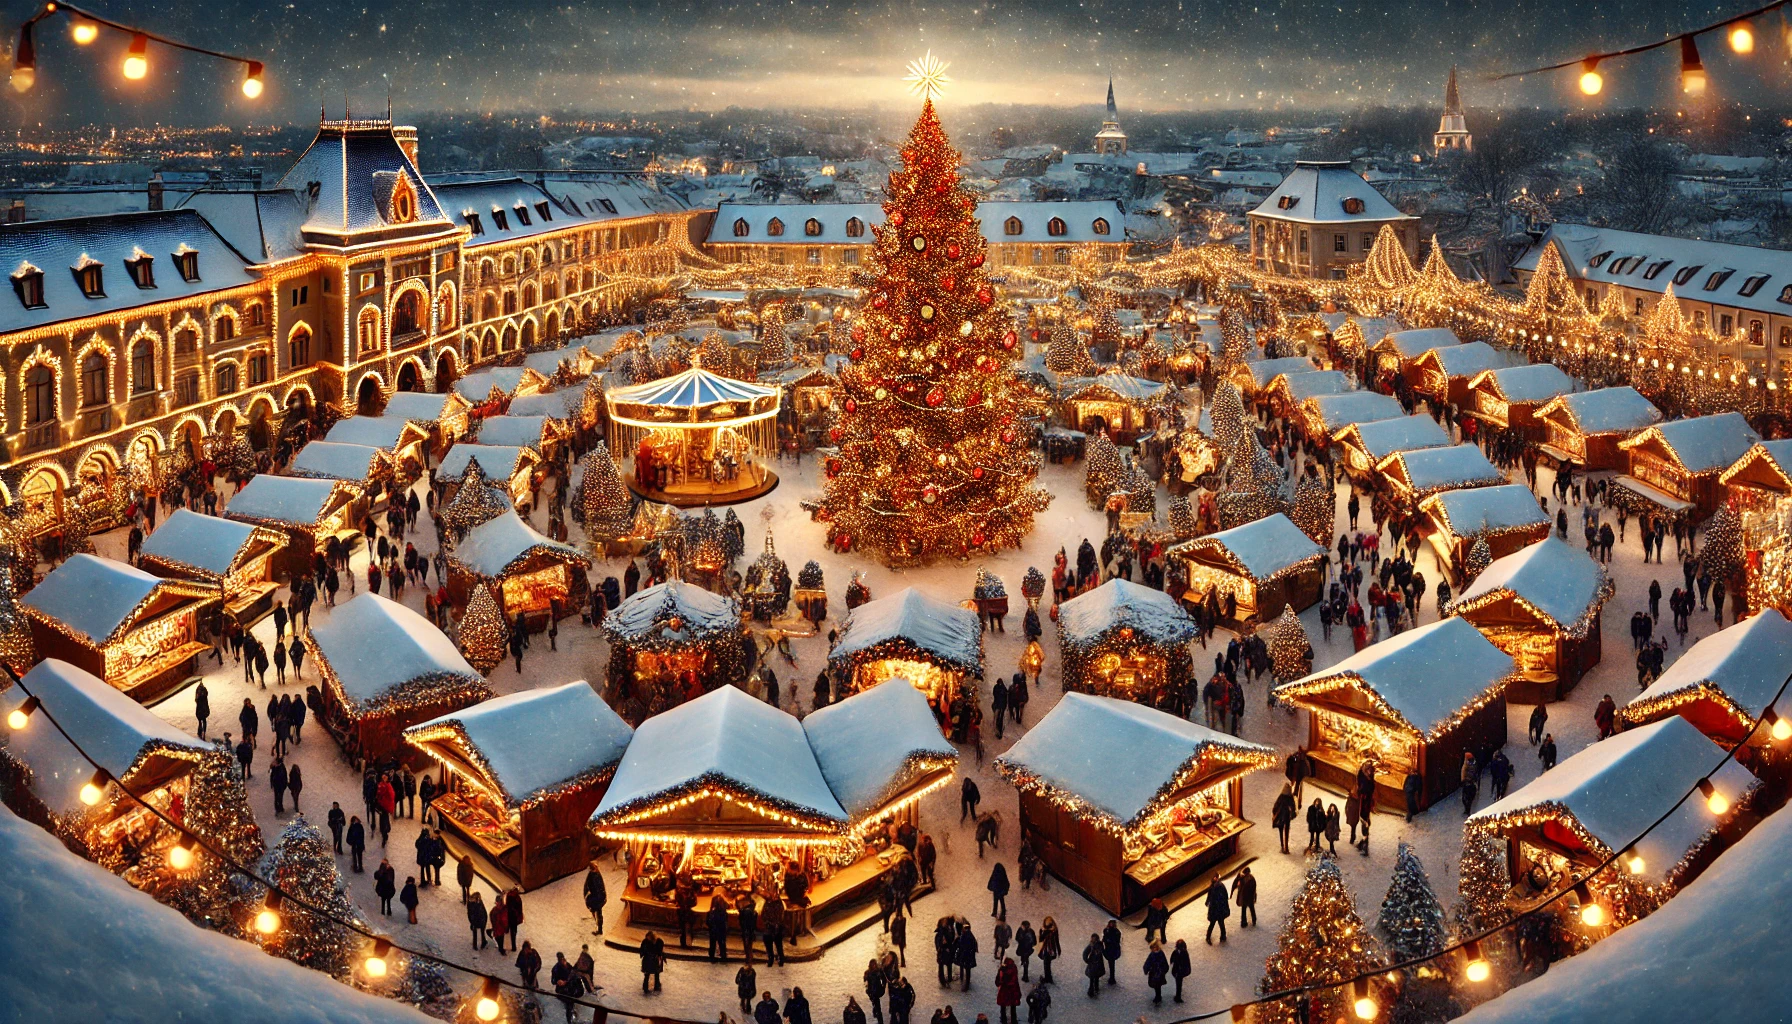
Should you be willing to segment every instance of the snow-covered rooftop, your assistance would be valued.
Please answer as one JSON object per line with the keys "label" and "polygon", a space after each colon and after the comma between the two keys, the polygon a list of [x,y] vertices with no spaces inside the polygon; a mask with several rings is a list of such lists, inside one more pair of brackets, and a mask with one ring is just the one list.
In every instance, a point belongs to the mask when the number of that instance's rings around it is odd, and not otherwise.
{"label": "snow-covered rooftop", "polygon": [[535,415],[505,415],[486,418],[479,423],[478,442],[486,446],[503,446],[541,448],[547,421],[545,416]]}
{"label": "snow-covered rooftop", "polygon": [[1431,416],[1416,414],[1397,418],[1352,424],[1338,432],[1337,439],[1341,441],[1353,435],[1373,464],[1377,463],[1396,452],[1430,448],[1448,447],[1453,443],[1448,433]]}
{"label": "snow-covered rooftop", "polygon": [[1351,168],[1348,161],[1304,161],[1296,161],[1294,169],[1251,215],[1310,224],[1352,224],[1383,221],[1414,221],[1418,218],[1402,213]]}
{"label": "snow-covered rooftop", "polygon": [[409,418],[392,414],[388,408],[387,414],[379,416],[354,416],[343,419],[333,426],[325,436],[323,441],[378,448],[389,452],[396,448],[410,425]]}
{"label": "snow-covered rooftop", "polygon": [[380,595],[363,592],[313,627],[306,638],[322,660],[328,663],[338,682],[345,706],[358,715],[379,709],[382,704],[400,697],[412,686],[451,683],[484,691],[483,700],[491,695],[482,676],[467,663],[453,642],[421,614]]}
{"label": "snow-covered rooftop", "polygon": [[513,394],[527,375],[539,376],[524,366],[509,367],[495,367],[469,373],[454,382],[454,391],[476,404],[487,401],[493,387],[508,396]]}
{"label": "snow-covered rooftop", "polygon": [[1551,520],[1542,510],[1534,494],[1523,484],[1503,484],[1495,486],[1457,489],[1440,492],[1424,499],[1420,509],[1440,516],[1456,537],[1471,537],[1486,533],[1496,533],[1541,525],[1547,527]]}
{"label": "snow-covered rooftop", "polygon": [[854,819],[873,812],[924,777],[957,764],[959,752],[944,738],[925,695],[907,680],[892,678],[810,714],[801,723],[822,775],[843,809]]}
{"label": "snow-covered rooftop", "polygon": [[1198,627],[1178,602],[1162,591],[1116,577],[1097,587],[1061,603],[1058,622],[1062,636],[1068,641],[1086,644],[1112,629],[1130,627],[1154,642],[1165,644],[1182,644],[1195,637]]}
{"label": "snow-covered rooftop", "polygon": [[1521,366],[1505,367],[1488,370],[1471,381],[1471,388],[1490,388],[1507,402],[1540,403],[1573,392],[1579,385],[1577,381],[1552,363],[1534,363]]}
{"label": "snow-covered rooftop", "polygon": [[1277,375],[1310,372],[1319,369],[1306,357],[1284,357],[1244,362],[1239,368],[1249,376],[1253,384],[1258,387],[1266,387]]}
{"label": "snow-covered rooftop", "polygon": [[1389,348],[1403,359],[1416,359],[1427,351],[1459,346],[1463,344],[1454,331],[1448,328],[1415,328],[1386,333],[1375,346]]}
{"label": "snow-covered rooftop", "polygon": [[[1640,719],[1660,706],[1669,706],[1700,690],[1709,691],[1751,720],[1759,717],[1775,699],[1792,670],[1792,622],[1772,607],[1700,640],[1684,653],[1626,707],[1626,714]],[[1775,707],[1782,717],[1792,714],[1792,707]]]}
{"label": "snow-covered rooftop", "polygon": [[199,513],[180,507],[143,540],[141,552],[145,556],[196,569],[214,576],[224,576],[232,570],[237,560],[256,533],[256,528],[250,524]]}
{"label": "snow-covered rooftop", "polygon": [[542,417],[557,419],[566,419],[575,415],[582,409],[585,399],[583,387],[575,387],[525,396],[513,399],[508,408],[509,418]]}
{"label": "snow-covered rooftop", "polygon": [[1337,370],[1316,370],[1283,374],[1278,377],[1287,389],[1289,400],[1298,403],[1312,397],[1344,393],[1353,390],[1354,386],[1348,374]]}
{"label": "snow-covered rooftop", "polygon": [[963,669],[976,670],[982,663],[981,626],[976,612],[932,598],[911,587],[890,596],[864,603],[850,612],[837,645],[829,656],[830,661],[845,660],[892,640],[899,640]]}
{"label": "snow-covered rooftop", "polygon": [[1552,400],[1537,410],[1538,416],[1553,410],[1565,412],[1579,431],[1587,435],[1635,431],[1660,422],[1664,414],[1631,386],[1620,386],[1566,394]]}
{"label": "snow-covered rooftop", "polygon": [[1465,619],[1450,617],[1402,632],[1355,653],[1338,664],[1274,688],[1278,695],[1300,702],[1299,694],[1321,692],[1356,683],[1373,695],[1400,720],[1427,738],[1449,722],[1460,710],[1477,701],[1491,689],[1502,686],[1514,667],[1514,661]]}
{"label": "snow-covered rooftop", "polygon": [[519,461],[524,458],[523,447],[457,443],[444,455],[435,470],[436,480],[458,482],[465,473],[469,461],[476,459],[487,480],[500,483],[507,481],[517,472]]}
{"label": "snow-covered rooftop", "polygon": [[1398,452],[1384,459],[1378,470],[1385,474],[1392,474],[1396,464],[1403,468],[1406,481],[1413,492],[1424,493],[1446,487],[1470,487],[1480,484],[1505,482],[1505,475],[1489,461],[1478,446],[1471,444],[1458,444],[1450,447],[1430,448]]}
{"label": "snow-covered rooftop", "polygon": [[1747,463],[1751,463],[1758,459],[1766,462],[1777,474],[1786,487],[1792,488],[1792,438],[1757,442],[1747,453],[1720,476],[1720,483],[1728,484],[1735,474],[1741,471]]}
{"label": "snow-covered rooftop", "polygon": [[230,499],[225,510],[226,517],[310,527],[329,509],[338,492],[339,483],[333,480],[286,477],[263,473],[257,475]]}
{"label": "snow-covered rooftop", "polygon": [[1106,389],[1122,400],[1140,404],[1148,404],[1162,394],[1168,386],[1164,383],[1136,377],[1120,372],[1110,372],[1091,377],[1073,378],[1062,383],[1062,391],[1070,397],[1076,397],[1097,388]]}
{"label": "snow-covered rooftop", "polygon": [[1475,606],[1510,594],[1548,618],[1556,627],[1582,635],[1590,616],[1596,615],[1611,592],[1611,583],[1603,567],[1584,551],[1552,535],[1493,561],[1463,592],[1451,608],[1459,615]]}
{"label": "snow-covered rooftop", "polygon": [[1404,417],[1405,411],[1398,401],[1390,396],[1373,392],[1355,391],[1341,394],[1316,396],[1307,400],[1306,405],[1318,415],[1323,430],[1333,434],[1350,425]]}
{"label": "snow-covered rooftop", "polygon": [[1705,416],[1661,422],[1620,443],[1620,448],[1631,449],[1653,439],[1665,445],[1691,474],[1727,469],[1761,440],[1740,412],[1728,412]]}
{"label": "snow-covered rooftop", "polygon": [[625,599],[604,617],[604,629],[612,638],[637,636],[659,628],[670,629],[668,622],[675,617],[682,620],[679,632],[687,636],[738,629],[740,625],[740,608],[736,601],[681,580],[674,579],[639,591]]}
{"label": "snow-covered rooftop", "polygon": [[1434,362],[1447,377],[1468,377],[1506,365],[1505,357],[1482,340],[1435,348],[1429,351],[1425,357],[1427,363]]}
{"label": "snow-covered rooftop", "polygon": [[385,418],[399,418],[416,422],[435,422],[444,414],[451,396],[445,393],[413,392],[400,391],[393,394],[387,401],[383,414]]}
{"label": "snow-covered rooftop", "polygon": [[[884,224],[884,209],[879,203],[750,204],[721,202],[705,243],[711,245],[764,244],[874,244],[872,228]],[[1023,201],[978,203],[975,213],[987,243],[1066,244],[1093,242],[1124,243],[1124,214],[1119,202],[1107,201]],[[1063,232],[1053,235],[1050,223],[1055,219],[1063,222]],[[772,221],[778,221],[778,234],[772,234]]]}
{"label": "snow-covered rooftop", "polygon": [[82,553],[72,556],[47,574],[21,601],[24,607],[84,637],[96,648],[113,639],[158,588],[179,588],[192,586],[160,578],[126,563]]}
{"label": "snow-covered rooftop", "polygon": [[634,731],[601,698],[585,680],[528,690],[491,699],[407,729],[405,738],[418,745],[421,738],[446,726],[456,731],[473,754],[483,761],[507,806],[516,809],[576,780],[599,781],[619,765]]}
{"label": "snow-covered rooftop", "polygon": [[1557,222],[1548,233],[1515,261],[1512,269],[1533,272],[1546,245],[1558,246],[1568,278],[1663,295],[1671,282],[1679,299],[1779,316],[1786,311],[1781,298],[1792,281],[1792,255],[1782,250],[1711,241],[1640,233]]}
{"label": "snow-covered rooftop", "polygon": [[292,460],[291,471],[294,476],[355,482],[365,481],[381,467],[387,456],[380,448],[365,445],[322,441],[312,441],[304,446]]}
{"label": "snow-covered rooftop", "polygon": [[520,561],[539,550],[547,552],[566,561],[589,565],[589,560],[579,549],[539,534],[512,509],[470,530],[454,547],[450,557],[477,575],[489,579],[500,578]]}
{"label": "snow-covered rooftop", "polygon": [[1179,545],[1175,550],[1183,552],[1216,552],[1237,570],[1257,581],[1267,581],[1296,566],[1316,558],[1323,558],[1327,551],[1301,531],[1285,514],[1279,513],[1227,530],[1196,538]]}

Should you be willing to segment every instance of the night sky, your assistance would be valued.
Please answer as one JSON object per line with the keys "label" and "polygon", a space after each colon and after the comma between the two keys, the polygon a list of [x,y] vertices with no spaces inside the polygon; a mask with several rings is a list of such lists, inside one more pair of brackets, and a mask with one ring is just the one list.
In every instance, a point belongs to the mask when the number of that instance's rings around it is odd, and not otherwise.
{"label": "night sky", "polygon": [[[267,95],[252,105],[237,92],[240,70],[152,48],[150,79],[127,87],[116,70],[127,40],[110,32],[86,50],[73,45],[60,18],[41,26],[38,87],[24,98],[7,91],[6,123],[74,120],[262,123],[314,117],[321,100],[336,117],[346,96],[361,110],[383,112],[387,93],[402,112],[639,112],[684,108],[859,108],[905,102],[903,63],[929,49],[952,65],[948,104],[1007,103],[1070,106],[1101,102],[1108,75],[1115,77],[1122,111],[1259,108],[1300,111],[1385,103],[1437,103],[1448,66],[1462,65],[1464,100],[1472,106],[1581,103],[1569,74],[1497,86],[1477,76],[1649,40],[1744,8],[1747,3],[1586,0],[1261,2],[1246,0],[984,0],[839,3],[822,0],[553,4],[511,0],[417,0],[401,3],[95,0],[100,13],[267,62]],[[1731,56],[1717,36],[1701,46],[1712,77],[1712,97],[1781,106],[1792,99],[1791,73],[1778,14],[1757,27],[1761,46],[1747,62]],[[1607,67],[1606,106],[1662,105],[1675,103],[1676,53],[1665,50]],[[9,40],[37,4],[0,0]]]}

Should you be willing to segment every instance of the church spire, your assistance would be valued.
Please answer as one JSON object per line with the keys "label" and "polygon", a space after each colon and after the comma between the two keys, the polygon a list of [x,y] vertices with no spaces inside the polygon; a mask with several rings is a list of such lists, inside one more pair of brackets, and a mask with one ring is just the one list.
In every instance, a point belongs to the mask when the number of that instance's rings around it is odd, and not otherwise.
{"label": "church spire", "polygon": [[[1453,64],[1449,71],[1446,88],[1445,114],[1455,114],[1460,115],[1462,112],[1457,83],[1457,69]],[[1111,102],[1111,86],[1110,88],[1110,104]]]}
{"label": "church spire", "polygon": [[1112,79],[1110,77],[1108,85],[1106,104],[1107,115],[1109,120],[1117,120],[1117,110]]}

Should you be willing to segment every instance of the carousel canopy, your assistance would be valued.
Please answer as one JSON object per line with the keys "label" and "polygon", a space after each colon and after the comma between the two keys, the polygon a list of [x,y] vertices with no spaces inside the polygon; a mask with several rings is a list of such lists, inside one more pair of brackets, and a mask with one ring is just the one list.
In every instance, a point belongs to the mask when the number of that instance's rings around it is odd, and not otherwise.
{"label": "carousel canopy", "polygon": [[[1738,716],[1751,724],[1771,705],[1792,670],[1792,622],[1771,606],[1738,624],[1719,631],[1695,643],[1623,710],[1630,721],[1643,721],[1702,694],[1730,707]],[[1776,709],[1784,717],[1792,713],[1792,708]]]}
{"label": "carousel canopy", "polygon": [[80,790],[94,775],[94,766],[53,725],[36,715],[24,729],[14,731],[4,724],[4,717],[33,695],[75,742],[115,779],[125,779],[143,758],[151,757],[159,750],[172,748],[176,756],[194,760],[216,748],[175,728],[116,688],[76,666],[57,659],[44,659],[22,678],[20,685],[0,694],[0,735],[5,735],[5,750],[31,771],[30,791],[50,810],[59,815],[79,814],[86,809],[79,799]]}
{"label": "carousel canopy", "polygon": [[262,473],[257,475],[230,499],[225,512],[226,518],[286,526],[311,527],[353,490],[347,483],[338,480],[285,477]]}
{"label": "carousel canopy", "polygon": [[1334,395],[1322,395],[1307,400],[1305,404],[1320,420],[1322,429],[1330,435],[1351,425],[1399,418],[1405,416],[1405,411],[1397,400],[1390,396],[1372,392],[1355,391]]}
{"label": "carousel canopy", "polygon": [[415,430],[408,418],[391,414],[389,406],[386,415],[378,416],[355,416],[343,419],[334,425],[325,436],[325,442],[374,447],[390,452],[401,443],[407,430]]}
{"label": "carousel canopy", "polygon": [[[1634,845],[1644,860],[1643,878],[1655,884],[1670,879],[1676,867],[1717,824],[1700,798],[1687,799],[1643,839],[1636,838],[1712,770],[1724,756],[1724,751],[1681,717],[1672,717],[1634,728],[1589,745],[1518,790],[1468,817],[1468,825],[1497,828],[1505,823],[1529,817],[1571,818],[1594,854],[1603,857]],[[1756,781],[1749,771],[1731,760],[1709,777],[1713,786],[1735,805]]]}
{"label": "carousel canopy", "polygon": [[512,509],[472,529],[453,548],[450,557],[478,576],[489,579],[501,578],[519,564],[539,552],[563,561],[589,566],[590,559],[576,548],[541,535],[531,527]]}
{"label": "carousel canopy", "polygon": [[1197,554],[1210,554],[1229,565],[1234,572],[1260,583],[1270,582],[1325,556],[1326,551],[1303,532],[1282,512],[1231,529],[1193,539],[1175,546],[1172,551],[1187,557]]}
{"label": "carousel canopy", "polygon": [[382,710],[387,705],[405,701],[419,691],[450,687],[475,691],[477,701],[493,696],[483,677],[467,663],[452,641],[419,613],[377,594],[363,593],[314,626],[305,640],[332,674],[344,707],[355,717]]}
{"label": "carousel canopy", "polygon": [[1349,425],[1337,433],[1336,441],[1355,440],[1374,464],[1397,452],[1450,446],[1453,442],[1449,435],[1437,421],[1426,415],[1416,414],[1397,418]]}
{"label": "carousel canopy", "polygon": [[1454,331],[1447,328],[1419,328],[1387,332],[1371,347],[1398,355],[1402,359],[1415,359],[1428,351],[1458,346],[1463,344]]}
{"label": "carousel canopy", "polygon": [[401,392],[393,393],[386,403],[383,418],[401,418],[412,422],[425,423],[436,423],[446,414],[465,408],[464,400],[458,396],[445,393],[413,392]]}
{"label": "carousel canopy", "polygon": [[738,631],[741,625],[739,605],[734,599],[722,596],[685,581],[674,579],[642,590],[628,597],[604,617],[603,627],[612,640],[633,638],[668,628],[674,618],[681,620],[678,633],[694,638],[717,633]]}
{"label": "carousel canopy", "polygon": [[944,737],[924,694],[905,679],[893,678],[812,713],[801,723],[823,777],[846,813],[855,820],[872,813],[930,775],[956,767],[959,753]]}
{"label": "carousel canopy", "polygon": [[507,446],[541,448],[547,428],[547,417],[538,415],[506,415],[486,418],[479,423],[478,442],[483,446]]}
{"label": "carousel canopy", "polygon": [[1183,644],[1197,636],[1198,627],[1177,601],[1162,591],[1136,584],[1122,578],[1115,578],[1060,605],[1058,623],[1063,638],[1071,643],[1088,644],[1115,629],[1131,628],[1157,644]]}
{"label": "carousel canopy", "polygon": [[975,611],[934,599],[913,588],[906,588],[897,594],[862,604],[850,612],[838,643],[829,657],[830,662],[853,660],[887,643],[899,642],[933,656],[946,663],[969,672],[977,671],[982,664],[981,624]]}
{"label": "carousel canopy", "polygon": [[1451,617],[1403,632],[1360,651],[1332,667],[1275,687],[1276,696],[1300,704],[1303,696],[1354,686],[1361,689],[1382,712],[1425,738],[1433,738],[1451,726],[1459,713],[1500,691],[1514,669],[1514,661],[1465,619]]}
{"label": "carousel canopy", "polygon": [[356,482],[368,480],[381,470],[389,457],[382,449],[366,445],[321,441],[314,441],[305,445],[294,458],[291,464],[291,472],[295,476]]}
{"label": "carousel canopy", "polygon": [[670,377],[606,392],[605,398],[612,420],[649,428],[680,425],[716,426],[734,424],[776,415],[781,393],[780,388],[721,377],[695,364],[691,368]]}
{"label": "carousel canopy", "polygon": [[1251,379],[1253,385],[1260,388],[1268,385],[1275,377],[1285,374],[1309,372],[1319,369],[1306,357],[1285,357],[1244,362],[1239,368]]}
{"label": "carousel canopy", "polygon": [[1519,366],[1490,369],[1476,376],[1469,386],[1475,389],[1489,388],[1501,398],[1509,402],[1540,403],[1574,392],[1579,385],[1577,381],[1552,363],[1535,363]]}
{"label": "carousel canopy", "polygon": [[1550,519],[1542,510],[1535,495],[1523,484],[1503,484],[1495,486],[1457,489],[1434,494],[1421,501],[1422,510],[1441,519],[1448,530],[1457,537],[1469,537],[1549,526]]}
{"label": "carousel canopy", "polygon": [[1290,401],[1297,403],[1322,395],[1342,394],[1355,389],[1348,374],[1335,370],[1309,370],[1300,372],[1283,374],[1277,378],[1284,382]]}
{"label": "carousel canopy", "polygon": [[46,576],[20,600],[27,610],[66,629],[91,647],[101,647],[113,641],[157,595],[167,593],[196,598],[215,596],[215,588],[209,592],[195,584],[158,577],[125,563],[82,553],[70,557]]}
{"label": "carousel canopy", "polygon": [[143,541],[141,552],[144,557],[179,566],[189,567],[211,576],[222,577],[233,571],[259,533],[264,540],[276,543],[283,542],[283,537],[277,540],[250,524],[198,513],[182,508],[177,510]]}
{"label": "carousel canopy", "polygon": [[1067,805],[1077,815],[1100,822],[1116,832],[1135,829],[1154,813],[1184,797],[1189,785],[1276,764],[1274,748],[1239,739],[1131,701],[1067,691],[1049,713],[994,763],[995,771],[1024,789],[1033,789]]}
{"label": "carousel canopy", "polygon": [[1725,470],[1745,455],[1760,439],[1740,413],[1728,412],[1717,414],[1663,422],[1649,427],[1633,437],[1620,442],[1619,447],[1626,450],[1634,449],[1653,439],[1666,447],[1690,474]]}
{"label": "carousel canopy", "polygon": [[1382,474],[1393,475],[1396,465],[1402,470],[1407,485],[1412,491],[1422,493],[1447,488],[1458,488],[1506,482],[1504,474],[1489,461],[1478,446],[1471,444],[1458,444],[1453,446],[1397,452],[1383,460],[1377,468]]}
{"label": "carousel canopy", "polygon": [[487,779],[501,791],[498,795],[509,809],[520,809],[575,783],[596,783],[611,775],[621,762],[634,731],[598,695],[584,679],[565,684],[523,691],[483,702],[407,729],[404,738],[414,746],[451,759],[471,758]]}
{"label": "carousel canopy", "polygon": [[450,448],[436,468],[435,473],[438,480],[458,482],[465,473],[469,461],[477,460],[482,472],[489,481],[505,482],[515,475],[521,462],[525,457],[523,447],[460,443]]}
{"label": "carousel canopy", "polygon": [[1585,552],[1552,535],[1493,561],[1463,592],[1450,608],[1452,614],[1465,615],[1483,606],[1505,599],[1515,600],[1556,629],[1577,636],[1584,636],[1612,591],[1612,584],[1604,569]]}
{"label": "carousel canopy", "polygon": [[1484,342],[1475,341],[1431,348],[1424,355],[1424,361],[1435,365],[1447,377],[1469,377],[1506,365],[1506,357]]}
{"label": "carousel canopy", "polygon": [[1586,435],[1613,433],[1627,433],[1645,428],[1662,420],[1664,414],[1632,387],[1622,386],[1560,395],[1537,410],[1538,415],[1558,411],[1565,413],[1579,432]]}
{"label": "carousel canopy", "polygon": [[827,784],[801,723],[795,717],[726,684],[698,698],[647,719],[638,727],[590,824],[599,830],[624,823],[644,810],[706,790],[731,792],[793,817],[812,830],[837,831],[846,827],[849,816]]}

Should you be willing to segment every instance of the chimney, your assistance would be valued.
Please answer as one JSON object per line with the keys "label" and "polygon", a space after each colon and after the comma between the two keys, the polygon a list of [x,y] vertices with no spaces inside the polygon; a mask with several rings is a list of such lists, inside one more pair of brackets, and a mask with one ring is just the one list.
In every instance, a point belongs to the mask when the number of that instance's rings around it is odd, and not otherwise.
{"label": "chimney", "polygon": [[7,212],[6,222],[10,224],[24,223],[27,218],[27,210],[25,200],[21,198],[14,198]]}
{"label": "chimney", "polygon": [[160,172],[156,172],[149,180],[147,188],[147,209],[151,211],[160,211],[164,209],[164,185]]}
{"label": "chimney", "polygon": [[394,137],[410,162],[414,166],[418,166],[418,132],[415,126],[393,126],[392,131]]}

